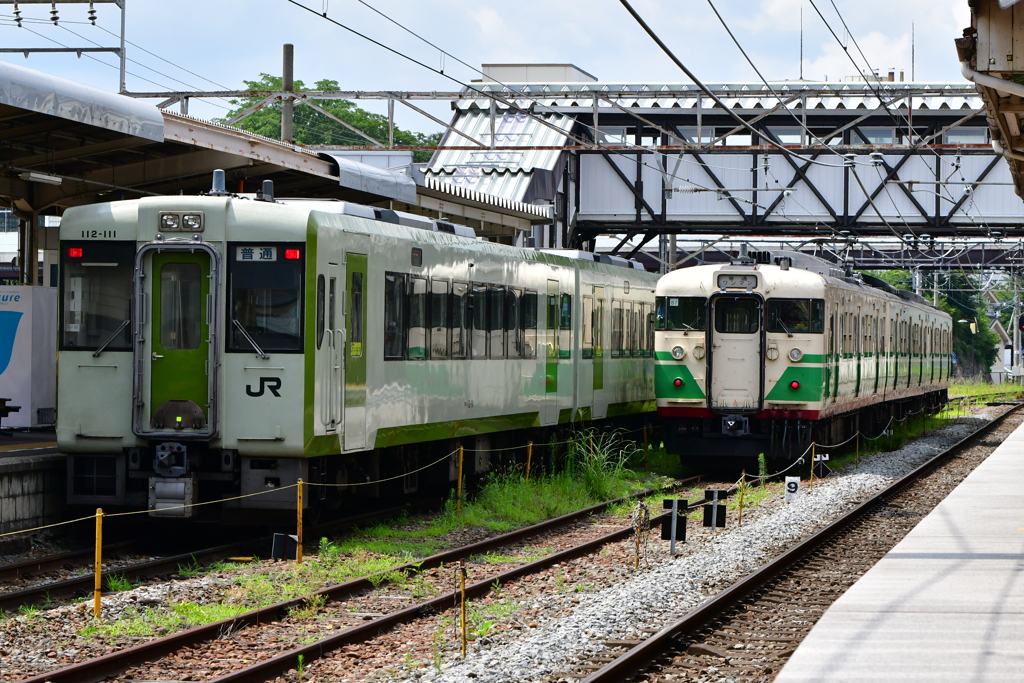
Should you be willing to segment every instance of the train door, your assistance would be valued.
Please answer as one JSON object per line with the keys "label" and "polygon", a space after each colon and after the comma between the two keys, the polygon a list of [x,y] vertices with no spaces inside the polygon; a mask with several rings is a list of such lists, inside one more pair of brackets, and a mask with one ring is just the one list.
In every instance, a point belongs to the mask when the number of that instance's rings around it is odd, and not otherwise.
{"label": "train door", "polygon": [[325,357],[326,381],[324,387],[324,400],[323,408],[325,416],[324,422],[328,432],[337,432],[343,426],[343,416],[341,407],[343,374],[342,354],[344,347],[344,332],[338,328],[342,315],[340,298],[342,289],[339,280],[339,264],[329,262],[327,272],[325,322]]}
{"label": "train door", "polygon": [[340,297],[343,302],[344,321],[340,323],[338,333],[343,341],[340,352],[343,380],[339,385],[343,387],[342,399],[344,426],[344,450],[365,448],[366,432],[366,349],[365,345],[366,307],[367,256],[363,254],[348,253],[346,258],[345,287]]}
{"label": "train door", "polygon": [[187,437],[210,436],[216,433],[216,380],[211,370],[219,365],[219,353],[213,339],[217,338],[218,317],[210,313],[215,309],[220,267],[219,254],[209,245],[190,243],[186,245],[148,245],[139,251],[136,261],[136,291],[135,380],[134,384],[135,408],[133,431],[138,435]]}
{"label": "train door", "polygon": [[763,300],[760,295],[742,294],[713,295],[710,302],[712,324],[708,333],[710,340],[708,398],[710,408],[727,411],[748,412],[759,410],[762,404],[763,388]]}

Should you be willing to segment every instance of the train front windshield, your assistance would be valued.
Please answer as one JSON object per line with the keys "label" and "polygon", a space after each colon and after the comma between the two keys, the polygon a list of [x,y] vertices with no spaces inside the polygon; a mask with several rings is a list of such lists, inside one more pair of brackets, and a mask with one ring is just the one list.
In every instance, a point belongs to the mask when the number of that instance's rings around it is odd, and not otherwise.
{"label": "train front windshield", "polygon": [[302,307],[304,260],[304,244],[277,244],[270,245],[230,245],[228,250],[229,262],[228,351],[251,353],[255,351],[253,343],[264,352],[302,352]]}
{"label": "train front windshield", "polygon": [[131,316],[135,247],[135,242],[63,242],[61,246],[61,350],[118,351],[131,350]]}

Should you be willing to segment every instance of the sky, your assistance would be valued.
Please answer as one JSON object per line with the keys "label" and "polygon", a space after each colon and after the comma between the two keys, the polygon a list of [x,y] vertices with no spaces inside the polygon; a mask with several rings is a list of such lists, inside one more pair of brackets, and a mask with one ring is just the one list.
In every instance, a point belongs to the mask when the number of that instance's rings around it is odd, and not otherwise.
{"label": "sky", "polygon": [[[126,38],[129,42],[127,89],[132,92],[239,89],[262,73],[281,75],[281,44],[295,44],[295,77],[310,86],[320,79],[335,79],[343,90],[451,91],[480,75],[455,59],[477,68],[483,63],[572,63],[608,83],[684,83],[688,80],[632,19],[618,0],[520,0],[502,3],[437,0],[126,0]],[[962,82],[953,41],[971,21],[966,0],[715,0],[715,6],[765,79],[796,80],[800,74],[801,10],[803,14],[803,75],[808,80],[840,80],[866,68],[853,39],[874,69],[913,72],[918,82]],[[632,5],[685,65],[706,83],[759,82],[758,76],[731,40],[706,0],[632,0]],[[116,45],[121,18],[116,5],[96,2],[97,27],[86,22],[87,5],[58,3],[59,24],[51,25],[49,4],[20,5],[24,28],[14,26],[12,0],[0,0],[0,45],[11,48]],[[113,55],[24,55],[4,53],[1,59],[114,92],[119,86]],[[400,106],[395,116],[399,127],[424,132],[440,130],[436,123]],[[189,113],[205,118],[221,117],[231,106],[221,99],[192,103]],[[415,63],[364,40],[323,18],[322,13],[422,63]],[[441,119],[451,118],[447,102],[424,106]],[[373,11],[392,17],[438,47],[432,47]],[[363,102],[364,108],[384,112],[380,103]],[[838,36],[834,37],[812,5],[812,1]],[[854,66],[843,46],[858,60]]]}

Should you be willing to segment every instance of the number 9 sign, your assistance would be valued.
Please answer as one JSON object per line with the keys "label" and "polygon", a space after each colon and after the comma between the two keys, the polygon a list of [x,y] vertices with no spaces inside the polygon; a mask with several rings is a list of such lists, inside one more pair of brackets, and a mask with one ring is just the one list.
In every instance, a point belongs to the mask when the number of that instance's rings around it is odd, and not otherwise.
{"label": "number 9 sign", "polygon": [[795,501],[800,491],[800,477],[785,477],[785,502],[790,503]]}

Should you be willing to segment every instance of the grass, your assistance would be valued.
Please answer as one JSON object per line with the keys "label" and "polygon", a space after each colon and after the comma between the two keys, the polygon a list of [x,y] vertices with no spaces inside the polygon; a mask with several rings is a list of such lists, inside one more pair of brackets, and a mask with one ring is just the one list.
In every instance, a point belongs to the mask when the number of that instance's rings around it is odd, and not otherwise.
{"label": "grass", "polygon": [[1020,394],[1022,390],[1021,384],[1005,382],[1007,383],[996,384],[983,382],[958,382],[952,384],[948,390],[949,396],[981,396],[1005,394]]}
{"label": "grass", "polygon": [[174,605],[171,609],[147,608],[143,610],[136,608],[126,608],[116,622],[106,624],[98,623],[80,630],[78,634],[84,636],[99,636],[115,638],[134,637],[151,637],[161,634],[170,633],[236,616],[248,610],[242,606],[219,603],[203,605],[185,602]]}
{"label": "grass", "polygon": [[128,578],[123,575],[112,574],[105,577],[105,583],[108,591],[113,592],[120,592],[132,590],[134,587]]}

